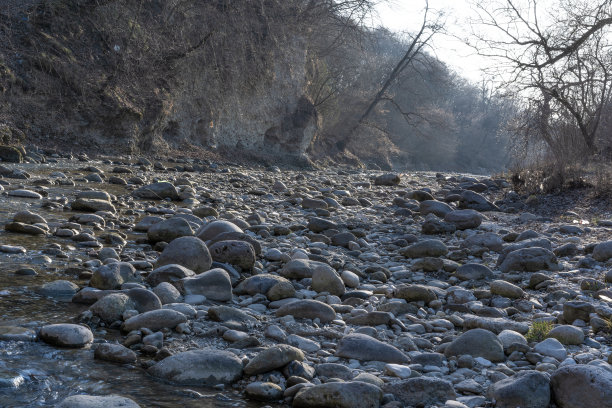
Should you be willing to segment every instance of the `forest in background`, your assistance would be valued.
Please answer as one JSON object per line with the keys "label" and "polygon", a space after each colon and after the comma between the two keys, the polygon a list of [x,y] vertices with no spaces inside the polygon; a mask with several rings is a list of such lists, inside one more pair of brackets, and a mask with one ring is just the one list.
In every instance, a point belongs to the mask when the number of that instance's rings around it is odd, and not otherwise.
{"label": "forest in background", "polygon": [[[259,156],[291,163],[340,163],[383,168],[493,172],[524,164],[553,163],[547,173],[563,180],[567,163],[578,163],[593,157],[605,158],[610,150],[609,51],[610,1],[564,0],[540,22],[535,0],[472,2],[479,16],[473,27],[489,27],[484,34],[474,30],[471,42],[476,52],[492,58],[491,82],[471,83],[444,64],[431,46],[430,39],[445,30],[443,12],[415,3],[414,14],[424,17],[420,32],[395,33],[371,24],[375,0],[5,0],[0,5],[0,134],[4,144],[24,143],[101,152],[151,153],[205,151]],[[494,29],[502,35],[486,36]]]}
{"label": "forest in background", "polygon": [[[359,0],[336,1],[318,0],[220,0],[203,2],[194,0],[31,0],[26,2],[11,0],[0,5],[0,122],[4,125],[5,143],[22,134],[28,143],[106,150],[110,145],[127,152],[162,152],[166,149],[200,148],[223,151],[244,150],[279,156],[299,156],[306,152],[311,159],[407,169],[441,169],[484,172],[501,169],[507,164],[507,136],[503,126],[513,105],[483,87],[469,83],[424,48],[415,53],[369,116],[362,122],[358,120],[413,40],[414,33],[399,34],[367,25],[374,2]],[[421,6],[415,6],[415,13],[423,13]]]}

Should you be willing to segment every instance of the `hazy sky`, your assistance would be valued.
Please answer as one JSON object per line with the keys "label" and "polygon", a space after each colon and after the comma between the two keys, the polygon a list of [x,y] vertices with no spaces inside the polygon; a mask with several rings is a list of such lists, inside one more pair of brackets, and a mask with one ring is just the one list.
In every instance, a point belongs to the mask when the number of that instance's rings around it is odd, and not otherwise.
{"label": "hazy sky", "polygon": [[[474,82],[480,82],[482,77],[480,69],[491,61],[475,55],[472,49],[453,36],[463,38],[468,34],[470,17],[475,15],[467,0],[429,0],[431,10],[439,10],[445,12],[446,30],[450,35],[438,34],[433,41],[433,46],[439,59],[445,62],[453,69]],[[415,31],[419,29],[422,23],[422,11],[425,5],[425,0],[390,0],[377,6],[378,19],[377,23],[395,31]]]}

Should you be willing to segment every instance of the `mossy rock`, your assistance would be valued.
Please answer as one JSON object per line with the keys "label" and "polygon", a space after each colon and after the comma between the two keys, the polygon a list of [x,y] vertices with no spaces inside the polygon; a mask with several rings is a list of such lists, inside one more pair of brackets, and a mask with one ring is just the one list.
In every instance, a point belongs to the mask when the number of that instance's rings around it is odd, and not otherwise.
{"label": "mossy rock", "polygon": [[15,147],[10,146],[0,145],[0,160],[3,162],[21,163],[23,160],[23,156],[19,149]]}

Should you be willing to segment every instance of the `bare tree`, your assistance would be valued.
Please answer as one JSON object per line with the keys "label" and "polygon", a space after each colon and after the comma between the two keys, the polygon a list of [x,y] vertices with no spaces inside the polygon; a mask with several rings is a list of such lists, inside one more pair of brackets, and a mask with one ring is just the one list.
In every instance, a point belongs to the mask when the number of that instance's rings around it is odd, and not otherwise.
{"label": "bare tree", "polygon": [[[498,79],[499,84],[508,91],[523,98],[525,105],[524,123],[517,127],[523,130],[529,129],[528,135],[536,135],[548,145],[559,162],[563,160],[563,152],[568,150],[558,144],[567,139],[559,133],[559,129],[569,130],[574,127],[576,136],[581,139],[587,156],[597,152],[597,137],[603,109],[609,100],[612,77],[611,41],[610,36],[612,25],[612,0],[562,0],[557,7],[541,8],[536,0],[498,0],[490,2],[474,2],[479,18],[473,22],[474,32],[470,43],[479,54],[496,60],[497,64],[487,70],[490,75]],[[539,115],[536,120],[534,113]]]}
{"label": "bare tree", "polygon": [[428,0],[426,0],[421,27],[417,33],[413,36],[404,55],[396,65],[386,79],[383,84],[359,119],[357,125],[363,124],[368,117],[379,103],[384,100],[391,101],[402,114],[406,115],[387,93],[389,89],[397,80],[403,71],[414,62],[431,40],[434,35],[442,30],[443,26],[442,21],[442,14],[436,12],[432,20]]}

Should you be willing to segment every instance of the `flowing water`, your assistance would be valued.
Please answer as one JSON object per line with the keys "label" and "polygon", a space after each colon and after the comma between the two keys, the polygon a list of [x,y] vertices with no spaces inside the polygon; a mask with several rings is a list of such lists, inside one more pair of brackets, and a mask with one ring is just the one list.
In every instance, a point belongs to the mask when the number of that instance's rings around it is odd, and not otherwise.
{"label": "flowing water", "polygon": [[[143,407],[189,408],[194,407],[256,407],[261,405],[244,401],[230,388],[218,391],[210,388],[184,387],[164,383],[149,377],[143,369],[135,366],[123,366],[94,359],[92,349],[59,349],[38,341],[0,341],[0,407],[40,407],[53,406],[69,395],[80,394],[102,395],[117,394],[134,399]],[[63,279],[72,281],[82,286],[84,282],[64,273],[62,268],[70,262],[73,266],[80,257],[83,261],[89,259],[82,250],[69,255],[65,265],[55,258],[52,263],[39,248],[57,241],[69,254],[72,242],[63,238],[43,237],[6,233],[3,227],[17,211],[29,209],[46,218],[48,222],[69,220],[71,212],[40,208],[40,200],[23,199],[0,195],[0,244],[24,246],[27,254],[0,254],[0,327],[0,333],[8,326],[19,326],[36,330],[45,324],[70,322],[88,306],[71,303],[70,299],[50,298],[39,294],[36,288],[46,282]],[[24,164],[19,166],[37,178],[45,177],[53,171],[62,171],[73,176],[84,163],[70,162],[47,165]],[[74,187],[48,186],[49,197],[73,194],[82,187],[103,188],[111,194],[126,194],[124,187],[107,184],[79,184]],[[13,273],[20,267],[31,267],[39,273],[34,276],[20,276]],[[110,330],[106,332],[94,332],[96,339],[117,339],[118,333]],[[20,182],[12,179],[11,184]]]}

